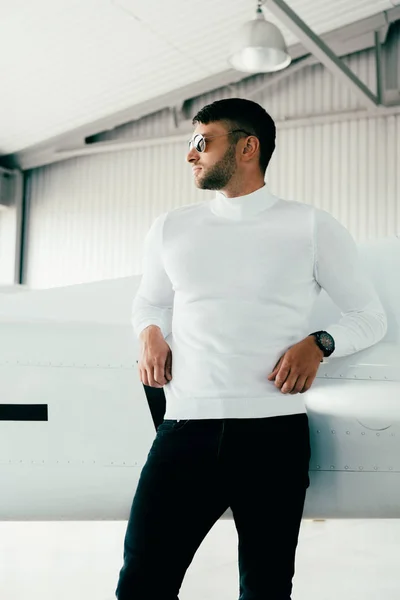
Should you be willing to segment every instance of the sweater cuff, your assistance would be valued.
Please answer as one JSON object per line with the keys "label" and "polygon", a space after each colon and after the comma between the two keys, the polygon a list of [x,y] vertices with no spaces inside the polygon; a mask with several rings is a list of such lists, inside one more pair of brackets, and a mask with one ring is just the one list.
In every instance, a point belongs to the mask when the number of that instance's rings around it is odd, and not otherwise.
{"label": "sweater cuff", "polygon": [[139,338],[143,330],[152,325],[157,326],[159,327],[161,331],[164,338],[164,339],[168,336],[170,332],[167,330],[169,329],[165,324],[161,322],[157,322],[153,319],[150,320],[145,321],[141,321],[138,325],[134,326],[134,330],[137,337]]}
{"label": "sweater cuff", "polygon": [[337,358],[346,356],[355,353],[357,350],[351,342],[348,333],[343,326],[335,324],[327,328],[326,331],[333,337],[335,344],[335,349],[331,356],[333,358]]}

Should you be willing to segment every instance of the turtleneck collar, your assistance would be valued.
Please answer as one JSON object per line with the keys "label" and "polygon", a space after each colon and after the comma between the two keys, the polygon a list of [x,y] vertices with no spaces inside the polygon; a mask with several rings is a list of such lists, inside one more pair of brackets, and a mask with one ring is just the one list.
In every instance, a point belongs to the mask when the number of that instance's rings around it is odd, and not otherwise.
{"label": "turtleneck collar", "polygon": [[231,198],[227,198],[222,192],[216,192],[216,197],[212,199],[210,204],[211,210],[215,215],[238,221],[256,216],[261,212],[269,208],[277,202],[277,198],[271,194],[267,186],[266,185],[250,194],[243,196]]}

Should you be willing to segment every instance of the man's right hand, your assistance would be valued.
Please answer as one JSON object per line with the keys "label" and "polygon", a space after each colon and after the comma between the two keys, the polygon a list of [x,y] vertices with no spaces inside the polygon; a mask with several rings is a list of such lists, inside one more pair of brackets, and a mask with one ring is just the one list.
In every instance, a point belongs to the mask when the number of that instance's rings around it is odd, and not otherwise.
{"label": "man's right hand", "polygon": [[159,327],[152,325],[143,330],[140,335],[141,345],[141,357],[138,365],[141,382],[145,385],[157,388],[161,388],[169,382],[172,378],[172,352],[169,346],[166,342]]}

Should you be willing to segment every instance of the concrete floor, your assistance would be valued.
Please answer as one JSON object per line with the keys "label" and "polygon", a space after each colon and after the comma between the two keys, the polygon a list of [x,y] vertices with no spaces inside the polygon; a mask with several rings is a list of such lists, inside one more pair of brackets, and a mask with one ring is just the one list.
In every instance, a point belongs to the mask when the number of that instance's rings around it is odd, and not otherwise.
{"label": "concrete floor", "polygon": [[[122,547],[126,526],[126,522],[106,523],[4,523],[0,524],[0,598],[6,600],[113,600],[118,573],[122,565]],[[365,521],[353,521],[303,522],[297,558],[297,569],[292,600],[400,600],[400,520]],[[233,521],[219,521],[201,546],[187,575],[180,596],[180,600],[238,600],[237,539]]]}

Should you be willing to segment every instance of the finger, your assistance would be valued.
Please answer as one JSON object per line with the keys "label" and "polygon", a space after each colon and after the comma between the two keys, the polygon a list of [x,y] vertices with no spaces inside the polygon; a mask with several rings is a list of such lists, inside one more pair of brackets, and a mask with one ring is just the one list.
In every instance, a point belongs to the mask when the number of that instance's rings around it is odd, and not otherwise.
{"label": "finger", "polygon": [[316,375],[316,374],[312,376],[310,376],[308,377],[303,389],[302,393],[303,393],[309,390],[311,387],[315,379]]}
{"label": "finger", "polygon": [[268,376],[268,380],[272,381],[274,380],[276,376],[279,371],[279,367],[276,367]]}
{"label": "finger", "polygon": [[268,380],[272,381],[274,379],[278,372],[280,367],[280,365],[283,359],[283,355],[278,361],[275,366],[273,370],[268,376]]}
{"label": "finger", "polygon": [[307,378],[304,383],[303,388],[300,393],[302,394],[309,390],[311,386],[311,383],[309,383],[310,379],[311,378]]}
{"label": "finger", "polygon": [[299,376],[295,385],[291,392],[289,393],[293,394],[291,395],[301,393],[304,387],[307,377],[305,376]]}
{"label": "finger", "polygon": [[155,383],[162,387],[167,381],[165,378],[165,360],[160,359],[159,358],[154,366],[153,375]]}
{"label": "finger", "polygon": [[139,368],[140,375],[140,379],[143,384],[149,386],[149,383],[147,373],[145,369],[143,369]]}
{"label": "finger", "polygon": [[154,367],[155,366],[152,365],[148,366],[144,366],[143,370],[146,373],[148,384],[151,387],[159,388],[163,386],[157,381],[157,380],[154,373]]}
{"label": "finger", "polygon": [[150,366],[150,368],[146,369],[147,378],[148,382],[148,385],[151,387],[157,388],[161,387],[155,379],[154,376],[153,370]]}
{"label": "finger", "polygon": [[173,353],[169,352],[166,363],[165,372],[165,377],[169,382],[172,378],[172,354]]}
{"label": "finger", "polygon": [[275,385],[277,388],[281,389],[283,385],[286,381],[290,373],[290,367],[282,363],[282,364],[277,375],[276,376],[275,381]]}
{"label": "finger", "polygon": [[288,377],[283,385],[281,389],[281,392],[285,394],[289,393],[293,392],[292,391],[295,387],[299,376],[298,373],[294,372],[290,372],[289,376]]}

